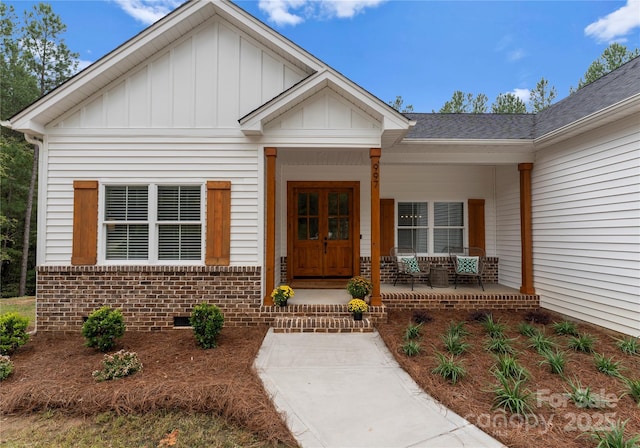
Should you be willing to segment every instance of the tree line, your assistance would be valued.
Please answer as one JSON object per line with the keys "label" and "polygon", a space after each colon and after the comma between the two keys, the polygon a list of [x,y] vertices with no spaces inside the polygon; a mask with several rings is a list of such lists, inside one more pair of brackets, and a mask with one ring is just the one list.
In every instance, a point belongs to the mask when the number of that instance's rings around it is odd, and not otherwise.
{"label": "tree line", "polygon": [[[476,94],[459,91],[454,91],[451,98],[439,109],[438,113],[485,113],[508,114],[538,113],[551,105],[557,97],[557,89],[549,84],[548,80],[542,77],[537,83],[535,88],[530,91],[528,103],[513,93],[501,93],[489,107],[489,98],[483,93]],[[598,59],[592,62],[583,76],[579,81],[576,88],[571,87],[569,94],[573,93],[636,57],[640,54],[639,49],[629,50],[623,44],[613,43],[605,49]],[[395,100],[388,102],[392,107],[404,113],[414,112],[412,105],[404,105],[404,101],[401,96],[397,96]]]}

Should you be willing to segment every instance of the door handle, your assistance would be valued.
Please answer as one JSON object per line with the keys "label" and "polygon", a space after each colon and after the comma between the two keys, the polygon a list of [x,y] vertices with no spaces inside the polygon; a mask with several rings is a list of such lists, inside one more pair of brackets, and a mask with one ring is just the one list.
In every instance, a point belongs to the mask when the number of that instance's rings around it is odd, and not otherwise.
{"label": "door handle", "polygon": [[324,254],[326,254],[327,253],[328,239],[325,235],[324,240]]}

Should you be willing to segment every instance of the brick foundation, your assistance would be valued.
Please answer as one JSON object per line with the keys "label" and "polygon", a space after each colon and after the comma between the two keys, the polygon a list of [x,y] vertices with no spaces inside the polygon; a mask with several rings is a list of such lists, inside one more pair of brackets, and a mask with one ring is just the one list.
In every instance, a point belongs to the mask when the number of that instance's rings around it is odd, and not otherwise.
{"label": "brick foundation", "polygon": [[538,294],[527,295],[515,293],[511,294],[499,293],[491,294],[441,293],[435,292],[423,293],[408,293],[386,293],[382,294],[383,303],[387,309],[396,310],[431,309],[501,309],[524,310],[539,308],[540,299]]}
{"label": "brick foundation", "polygon": [[131,331],[153,331],[171,329],[174,325],[174,317],[189,316],[194,306],[202,302],[213,303],[220,307],[225,317],[225,326],[242,326],[268,324],[260,318],[261,294],[261,267],[149,266],[53,266],[38,267],[37,290],[37,331],[80,331],[84,319],[92,311],[106,305],[122,310],[127,328]]}

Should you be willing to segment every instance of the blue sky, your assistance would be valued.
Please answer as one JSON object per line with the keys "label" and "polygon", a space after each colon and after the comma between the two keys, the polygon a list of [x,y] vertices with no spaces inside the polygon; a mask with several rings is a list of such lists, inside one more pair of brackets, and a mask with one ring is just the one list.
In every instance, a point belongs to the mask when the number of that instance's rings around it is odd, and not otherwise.
{"label": "blue sky", "polygon": [[[570,87],[576,86],[588,67],[611,42],[620,42],[632,49],[640,46],[640,0],[572,1],[460,0],[438,1],[406,0],[236,0],[238,5],[384,101],[390,101],[399,95],[418,112],[437,111],[455,90],[487,95],[491,104],[499,93],[513,92],[525,99],[540,78],[544,77],[558,90],[558,99],[567,97]],[[177,0],[58,0],[49,2],[68,28],[64,39],[71,50],[79,53],[83,66],[97,60],[182,3]],[[6,1],[14,6],[20,17],[24,8],[31,8],[36,2],[24,1]]]}

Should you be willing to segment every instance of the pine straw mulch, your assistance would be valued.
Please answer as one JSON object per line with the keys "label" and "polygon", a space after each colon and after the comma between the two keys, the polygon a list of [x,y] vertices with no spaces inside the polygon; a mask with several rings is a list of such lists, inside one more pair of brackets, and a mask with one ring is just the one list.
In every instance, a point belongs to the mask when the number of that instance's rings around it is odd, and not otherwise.
{"label": "pine straw mulch", "polygon": [[143,371],[122,379],[96,383],[91,372],[102,368],[103,353],[84,346],[84,339],[80,333],[38,333],[12,356],[15,367],[13,374],[0,386],[0,414],[8,415],[25,414],[46,410],[56,410],[70,416],[91,416],[109,411],[122,414],[140,414],[161,410],[176,410],[195,413],[210,413],[221,417],[230,423],[247,429],[270,443],[298,446],[295,440],[271,402],[254,368],[253,364],[268,327],[226,328],[221,333],[217,348],[206,350],[197,347],[192,330],[174,330],[159,332],[127,332],[110,353],[123,349],[136,352],[143,365]]}
{"label": "pine straw mulch", "polygon": [[[570,355],[565,374],[570,379],[578,378],[583,386],[590,386],[593,392],[606,395],[611,401],[610,406],[602,409],[590,409],[578,408],[563,395],[569,388],[568,383],[558,375],[551,374],[546,366],[539,366],[541,356],[528,346],[528,338],[518,334],[517,325],[524,320],[525,312],[493,311],[493,319],[507,324],[506,337],[518,339],[514,345],[518,352],[518,360],[532,374],[525,386],[534,393],[539,392],[540,402],[533,398],[534,414],[525,420],[491,408],[494,394],[490,391],[497,382],[489,372],[495,360],[483,347],[486,336],[480,323],[475,321],[469,311],[426,311],[434,320],[422,325],[421,353],[413,358],[403,355],[402,348],[404,331],[412,319],[413,312],[390,312],[388,323],[379,325],[378,329],[385,342],[401,365],[427,393],[508,446],[514,448],[527,448],[534,446],[575,448],[596,446],[585,433],[599,427],[608,428],[608,422],[627,421],[625,434],[629,436],[640,433],[640,409],[630,396],[621,396],[626,387],[621,380],[596,371],[592,354],[578,353],[567,349],[567,336],[554,336],[560,347]],[[452,322],[467,321],[465,328],[471,333],[465,340],[473,345],[470,351],[457,357],[463,361],[468,374],[457,385],[452,385],[431,371],[436,366],[435,351],[446,353],[440,337]],[[627,378],[640,379],[640,357],[624,354],[616,347],[614,337],[622,337],[602,328],[580,323],[577,329],[598,337],[594,351],[619,360],[626,369],[622,372]],[[553,335],[552,325],[536,325],[539,329],[543,329],[547,335]],[[564,320],[560,315],[549,312],[552,322]]]}

